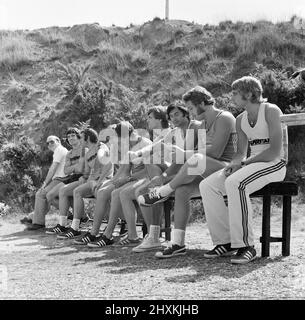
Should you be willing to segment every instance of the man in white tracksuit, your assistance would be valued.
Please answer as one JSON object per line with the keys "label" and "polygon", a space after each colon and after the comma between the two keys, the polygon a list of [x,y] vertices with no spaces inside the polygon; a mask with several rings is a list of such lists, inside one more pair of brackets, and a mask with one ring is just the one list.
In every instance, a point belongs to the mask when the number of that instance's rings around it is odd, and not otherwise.
{"label": "man in white tracksuit", "polygon": [[[236,105],[246,110],[236,118],[236,129],[238,137],[237,152],[228,166],[203,180],[199,185],[208,226],[215,248],[204,254],[206,258],[231,255],[231,263],[241,264],[250,262],[257,257],[255,252],[252,225],[252,208],[249,195],[270,183],[283,180],[286,173],[286,162],[284,158],[282,135],[282,129],[280,121],[281,111],[276,105],[268,103],[262,97],[262,85],[256,78],[247,76],[237,80],[232,84],[233,100]],[[245,158],[247,151],[248,142],[251,152],[249,157]],[[224,195],[228,200],[228,205],[225,204]]]}

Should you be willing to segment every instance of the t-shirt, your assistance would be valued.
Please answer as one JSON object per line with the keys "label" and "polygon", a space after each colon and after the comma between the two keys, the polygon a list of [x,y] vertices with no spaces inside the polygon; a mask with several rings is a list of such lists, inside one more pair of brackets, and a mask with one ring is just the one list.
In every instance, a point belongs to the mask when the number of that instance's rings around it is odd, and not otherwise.
{"label": "t-shirt", "polygon": [[74,149],[72,149],[67,153],[65,163],[65,168],[67,168],[75,165],[82,161],[85,155],[85,154],[88,150],[88,148],[83,148],[83,147],[81,144],[78,148]]}
{"label": "t-shirt", "polygon": [[[88,151],[85,156],[85,176],[88,175],[88,181],[94,180],[98,180],[100,177],[102,173],[105,166],[106,165],[102,163],[98,160],[97,155],[99,150],[102,149],[109,155],[109,150],[106,144],[100,142],[95,145],[95,146],[88,150]],[[109,177],[112,176],[112,169],[109,173]]]}
{"label": "t-shirt", "polygon": [[53,180],[57,177],[63,177],[65,176],[64,169],[66,156],[68,152],[68,150],[64,147],[62,145],[58,145],[54,151],[53,156],[53,163],[59,163],[59,164],[52,179]]}

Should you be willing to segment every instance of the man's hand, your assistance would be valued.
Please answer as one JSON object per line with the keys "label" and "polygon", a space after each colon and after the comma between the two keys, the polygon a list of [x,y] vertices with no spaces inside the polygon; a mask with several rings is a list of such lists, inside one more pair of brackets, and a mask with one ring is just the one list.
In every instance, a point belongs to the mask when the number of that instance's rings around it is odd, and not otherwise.
{"label": "man's hand", "polygon": [[227,177],[229,176],[238,170],[242,167],[241,164],[242,163],[233,163],[229,164],[229,165],[225,167],[224,172],[225,176]]}
{"label": "man's hand", "polygon": [[79,181],[82,185],[83,184],[87,181],[86,180],[82,175],[79,179]]}

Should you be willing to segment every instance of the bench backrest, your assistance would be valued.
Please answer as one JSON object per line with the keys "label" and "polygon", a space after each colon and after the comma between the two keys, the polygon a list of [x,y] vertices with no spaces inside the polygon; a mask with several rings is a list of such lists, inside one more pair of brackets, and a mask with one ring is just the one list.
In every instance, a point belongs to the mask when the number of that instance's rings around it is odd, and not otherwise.
{"label": "bench backrest", "polygon": [[292,126],[294,126],[305,125],[305,113],[298,113],[296,114],[285,114],[281,116],[281,120],[283,131],[283,143],[284,153],[284,157],[288,162],[288,132],[287,127]]}

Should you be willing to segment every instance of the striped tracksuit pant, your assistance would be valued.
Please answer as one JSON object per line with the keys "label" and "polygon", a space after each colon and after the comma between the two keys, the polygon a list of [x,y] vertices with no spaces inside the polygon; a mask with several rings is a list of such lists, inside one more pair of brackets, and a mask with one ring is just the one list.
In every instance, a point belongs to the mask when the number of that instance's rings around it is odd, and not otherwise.
{"label": "striped tracksuit pant", "polygon": [[[282,181],[286,173],[286,164],[284,160],[277,160],[270,162],[260,162],[247,165],[226,178],[223,169],[211,175],[202,181],[199,186],[210,234],[214,245],[231,243],[231,248],[240,248],[254,245],[252,225],[252,208],[249,195],[272,182]],[[224,200],[226,195],[228,204],[226,205]]]}

